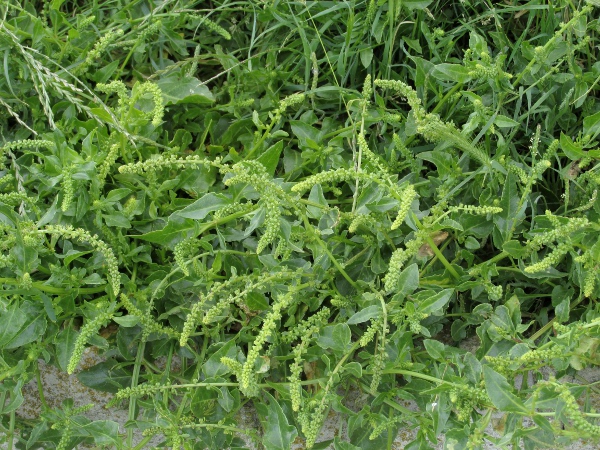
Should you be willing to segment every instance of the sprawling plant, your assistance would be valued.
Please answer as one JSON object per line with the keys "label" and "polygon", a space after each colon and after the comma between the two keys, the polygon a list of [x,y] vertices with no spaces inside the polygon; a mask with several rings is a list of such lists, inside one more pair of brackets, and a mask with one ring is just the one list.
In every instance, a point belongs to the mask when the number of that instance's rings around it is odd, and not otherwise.
{"label": "sprawling plant", "polygon": [[[289,448],[298,437],[306,448],[391,448],[400,429],[418,429],[407,449],[432,448],[443,440],[448,448],[479,449],[488,441],[500,448],[555,448],[581,438],[598,443],[600,428],[592,402],[598,388],[577,371],[599,365],[600,169],[597,43],[598,13],[593,2],[509,5],[468,2],[200,2],[192,0],[163,2],[0,2],[0,43],[4,72],[0,84],[0,427],[10,448],[76,448],[80,443],[130,449],[157,448]],[[90,407],[65,398],[60,408],[49,407],[39,371],[40,360],[56,366],[92,388],[115,394],[108,408],[129,408],[126,430],[111,420],[92,421],[86,414]],[[42,407],[36,421],[20,417],[25,383],[35,380]],[[320,431],[331,410],[342,418],[340,434],[329,441]],[[87,345],[101,349],[106,361],[82,370],[79,364]],[[261,427],[246,430],[239,425],[242,407],[258,416]],[[475,336],[479,343],[475,352],[464,350],[459,343]]]}

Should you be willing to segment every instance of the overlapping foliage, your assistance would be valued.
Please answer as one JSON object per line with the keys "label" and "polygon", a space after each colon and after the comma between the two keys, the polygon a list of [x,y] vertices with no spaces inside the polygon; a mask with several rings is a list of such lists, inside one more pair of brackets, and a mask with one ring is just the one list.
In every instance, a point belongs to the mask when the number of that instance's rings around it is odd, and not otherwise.
{"label": "overlapping foliage", "polygon": [[[268,449],[286,449],[298,438],[309,448],[390,448],[399,429],[419,427],[407,450],[432,448],[444,439],[447,448],[481,448],[486,438],[500,448],[555,448],[579,438],[598,440],[600,430],[591,402],[598,389],[583,378],[568,384],[563,377],[599,363],[600,167],[597,45],[600,24],[594,4],[565,1],[516,3],[404,1],[312,2],[145,1],[55,2],[0,1],[0,50],[3,72],[0,82],[0,281],[0,427],[12,448],[73,448],[79,444],[142,449],[156,435],[169,448],[244,448],[241,434]],[[24,384],[39,377],[40,359],[73,374],[87,344],[101,348],[108,360],[77,375],[85,385],[116,394],[110,408],[130,408],[126,432],[113,421],[90,421],[68,398],[59,410],[46,406],[41,385],[42,413],[36,422],[19,418]],[[332,441],[319,442],[321,427],[330,409],[340,414],[343,432]],[[238,427],[239,411],[245,405],[256,412],[263,428],[248,430]],[[475,334],[481,343],[475,354],[459,348],[459,343]],[[496,437],[486,433],[493,414],[502,414]],[[347,404],[348,390],[364,393],[356,405]],[[406,409],[397,399],[414,400],[417,411]],[[159,357],[166,357],[166,369],[156,366]],[[134,445],[134,429],[145,437]],[[116,323],[116,333],[100,331]]]}

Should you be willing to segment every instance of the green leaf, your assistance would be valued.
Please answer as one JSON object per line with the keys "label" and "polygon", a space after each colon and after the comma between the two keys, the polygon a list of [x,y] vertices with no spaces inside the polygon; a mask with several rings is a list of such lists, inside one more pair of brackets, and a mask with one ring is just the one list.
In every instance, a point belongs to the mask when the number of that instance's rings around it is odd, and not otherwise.
{"label": "green leaf", "polygon": [[14,260],[18,269],[18,274],[22,276],[22,275],[26,273],[30,273],[37,268],[39,262],[37,249],[30,247],[26,246],[22,243],[18,243],[10,250],[10,254]]}
{"label": "green leaf", "polygon": [[202,197],[186,207],[185,208],[174,213],[176,215],[187,219],[200,220],[204,219],[209,213],[219,209],[228,204],[232,201],[225,196],[212,193],[207,193]]}
{"label": "green leaf", "polygon": [[435,151],[421,152],[417,157],[431,162],[436,165],[438,171],[439,177],[444,177],[455,173],[455,165],[452,156],[448,153],[441,150],[433,150]]}
{"label": "green leaf", "polygon": [[84,256],[93,252],[92,250],[86,251],[77,251],[72,249],[66,252],[64,260],[64,265],[67,266],[73,261],[77,259],[82,256]]}
{"label": "green leaf", "polygon": [[345,364],[343,368],[343,372],[344,374],[348,374],[356,378],[356,379],[360,379],[362,376],[362,367],[360,363],[356,362],[351,362],[346,364]]}
{"label": "green leaf", "polygon": [[585,154],[583,150],[583,146],[579,144],[574,143],[570,137],[561,132],[560,139],[560,144],[561,148],[567,157],[571,160],[577,160],[582,158]]}
{"label": "green leaf", "polygon": [[433,295],[418,303],[417,310],[422,313],[429,315],[439,313],[444,306],[448,303],[454,292],[454,289],[445,289]]}
{"label": "green leaf", "polygon": [[404,269],[399,276],[397,286],[398,284],[398,290],[395,294],[395,297],[399,297],[401,299],[415,291],[419,286],[419,270],[416,263],[412,264]]}
{"label": "green leaf", "polygon": [[153,231],[140,235],[136,235],[135,238],[144,240],[161,245],[169,245],[187,236],[192,231],[197,229],[197,222],[193,220],[184,218],[179,216],[176,213],[170,216],[166,226],[162,230]]}
{"label": "green leaf", "polygon": [[463,66],[458,64],[443,63],[435,66],[432,72],[432,76],[439,80],[444,81],[452,81],[458,83],[464,83],[468,82],[472,78],[469,74],[469,69]]}
{"label": "green leaf", "polygon": [[111,227],[124,228],[130,228],[131,224],[127,218],[120,212],[108,215],[102,213],[102,218],[103,218],[107,226]]}
{"label": "green leaf", "polygon": [[114,189],[110,191],[107,195],[105,199],[105,203],[111,204],[119,201],[127,196],[132,192],[131,189],[124,188],[120,188],[118,189]]}
{"label": "green leaf", "polygon": [[583,121],[583,136],[590,136],[591,139],[594,139],[600,132],[600,111],[592,115],[585,117]]}
{"label": "green leaf", "polygon": [[77,374],[77,378],[83,385],[96,390],[112,393],[114,393],[131,385],[131,374],[124,370],[120,363],[113,359],[109,360],[99,363],[89,368],[84,370]]}
{"label": "green leaf", "polygon": [[129,314],[124,316],[118,317],[114,317],[113,320],[120,325],[125,328],[129,328],[134,327],[138,324],[140,323],[140,319],[138,316]]}
{"label": "green leaf", "polygon": [[346,321],[350,325],[355,324],[362,323],[377,317],[381,315],[381,305],[372,305],[356,313]]}
{"label": "green leaf", "polygon": [[67,372],[67,367],[70,359],[75,347],[75,342],[79,334],[79,333],[70,326],[68,326],[57,334],[55,340],[57,360],[60,368],[65,372]]}
{"label": "green leaf", "polygon": [[431,339],[424,339],[423,343],[427,352],[432,358],[436,360],[440,360],[440,361],[445,359],[444,354],[445,345],[441,342]]}
{"label": "green leaf", "polygon": [[328,206],[328,203],[324,196],[322,186],[319,184],[315,184],[311,189],[308,200],[313,203],[324,206],[320,208],[316,206],[307,205],[308,216],[311,218],[321,218],[324,212]]}
{"label": "green leaf", "polygon": [[510,335],[514,334],[516,330],[512,320],[510,312],[508,308],[503,305],[499,305],[495,310],[492,316],[491,320],[494,325]]}
{"label": "green leaf", "polygon": [[339,323],[337,324],[324,327],[321,332],[316,341],[319,346],[325,349],[331,349],[343,352],[347,351],[351,346],[351,332],[349,326],[345,323]]}
{"label": "green leaf", "polygon": [[12,303],[7,310],[0,315],[0,349],[7,350],[17,348],[35,341],[44,333],[47,324],[45,308],[39,303],[33,303],[27,300],[20,305],[16,302]]}
{"label": "green leaf", "polygon": [[274,176],[277,166],[279,162],[280,156],[283,149],[283,141],[279,141],[262,153],[257,160],[265,167],[267,173],[272,177]]}
{"label": "green leaf", "polygon": [[513,231],[522,220],[524,215],[524,204],[520,211],[517,211],[519,204],[519,198],[515,175],[511,171],[507,175],[504,185],[500,204],[499,206],[503,209],[501,213],[494,214],[494,223],[496,227],[496,233],[494,233],[494,243],[497,248],[501,248],[510,237]]}
{"label": "green leaf", "polygon": [[84,430],[87,431],[94,440],[95,444],[100,445],[112,445],[118,448],[121,444],[121,440],[119,434],[119,423],[109,420],[98,420],[85,425]]}
{"label": "green leaf", "polygon": [[177,74],[173,74],[169,76],[161,79],[156,83],[162,92],[165,105],[174,104],[209,104],[214,102],[214,97],[206,85],[202,84],[197,78],[184,76]]}
{"label": "green leaf", "polygon": [[296,428],[290,424],[281,407],[275,398],[270,393],[266,392],[264,394],[269,401],[268,410],[264,424],[264,431],[262,443],[266,450],[290,450],[293,442],[298,434]]}
{"label": "green leaf", "polygon": [[371,64],[373,57],[373,49],[374,48],[371,47],[360,50],[359,54],[361,62],[364,68],[368,68]]}
{"label": "green leaf", "polygon": [[291,129],[294,134],[298,139],[301,147],[307,147],[312,148],[316,150],[321,150],[319,144],[321,139],[319,130],[301,121],[297,120],[290,120]]}
{"label": "green leaf", "polygon": [[[235,345],[235,339],[231,339],[224,344],[220,343],[215,344],[208,349],[215,352],[206,360],[202,367],[202,370],[206,377],[219,377],[227,374],[231,371],[229,368],[221,363],[221,358],[228,357],[235,360],[237,349]],[[215,347],[217,350],[213,351]]]}
{"label": "green leaf", "polygon": [[528,253],[527,249],[521,245],[519,241],[515,240],[509,240],[502,245],[502,250],[508,253],[511,257],[516,258],[520,258],[524,256]]}
{"label": "green leaf", "polygon": [[508,128],[512,127],[519,126],[519,122],[516,121],[506,116],[499,114],[495,117],[494,123],[495,125],[501,128]]}
{"label": "green leaf", "polygon": [[495,371],[489,365],[484,365],[483,370],[486,390],[490,399],[495,407],[502,411],[515,412],[526,414],[529,414],[530,412],[519,398],[512,393],[513,389],[509,384],[504,376]]}

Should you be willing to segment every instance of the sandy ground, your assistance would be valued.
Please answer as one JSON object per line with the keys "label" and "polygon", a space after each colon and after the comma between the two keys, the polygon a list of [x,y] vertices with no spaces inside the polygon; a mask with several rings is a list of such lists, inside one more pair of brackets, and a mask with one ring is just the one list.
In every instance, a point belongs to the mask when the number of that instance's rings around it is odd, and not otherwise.
{"label": "sandy ground", "polygon": [[[60,405],[65,398],[73,398],[76,407],[94,402],[94,407],[85,414],[88,418],[94,420],[112,420],[119,423],[122,431],[128,416],[127,410],[121,409],[107,409],[103,406],[112,398],[111,394],[92,390],[80,384],[75,375],[70,376],[61,372],[56,368],[40,362],[42,381],[47,402],[52,408]],[[36,418],[41,410],[41,406],[36,383],[32,382],[25,387],[23,392],[25,401],[16,414],[23,418]],[[318,441],[328,440],[335,436],[346,437],[345,421],[336,413],[332,412],[327,418]],[[241,428],[260,428],[257,416],[251,408],[245,406],[239,418]],[[404,429],[399,432],[395,440],[393,448],[398,450],[402,449],[415,438],[418,429]],[[87,348],[79,368],[90,367],[103,360],[93,349]],[[361,404],[368,399],[355,390],[347,399],[347,405],[352,409],[360,409]],[[600,445],[592,443],[578,442],[569,444],[567,450],[597,450]],[[600,381],[600,369],[595,368],[590,370],[581,371],[579,375],[589,382]],[[498,435],[494,427],[501,415],[493,419],[487,432],[494,436]],[[155,448],[163,440],[158,437],[144,448]],[[416,406],[407,401],[400,400],[401,404],[407,408],[415,410]],[[299,438],[292,448],[296,450],[305,448]],[[445,449],[444,440],[442,436],[435,449]],[[491,450],[499,448],[486,441],[485,450]],[[0,449],[6,449],[7,445],[0,434]],[[142,439],[139,433],[135,435],[134,442],[137,443]],[[463,347],[469,348],[469,342]],[[79,446],[83,449],[90,447]],[[249,444],[248,448],[254,448]],[[598,401],[600,408],[600,397]]]}

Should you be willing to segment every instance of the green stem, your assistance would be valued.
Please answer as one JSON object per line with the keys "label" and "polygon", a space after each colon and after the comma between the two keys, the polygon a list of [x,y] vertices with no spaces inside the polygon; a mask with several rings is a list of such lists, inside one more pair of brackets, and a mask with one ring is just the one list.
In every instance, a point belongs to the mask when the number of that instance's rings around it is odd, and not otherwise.
{"label": "green stem", "polygon": [[[453,277],[458,280],[460,277],[456,271],[441,252],[431,237],[427,234],[425,238],[426,243],[428,244],[435,255]],[[419,230],[424,230],[423,226],[414,213],[411,210],[412,218]]]}
{"label": "green stem", "polygon": [[35,360],[34,364],[34,368],[36,379],[37,385],[40,401],[42,405],[42,410],[45,411],[49,409],[49,407],[47,403],[45,398],[41,376],[39,368],[39,362]]}
{"label": "green stem", "polygon": [[[391,369],[389,370],[385,370],[381,373],[386,374],[392,374],[399,375],[410,376],[433,382],[437,384],[444,384],[449,385],[455,387],[461,387],[462,385],[441,379],[431,376],[417,372],[407,370],[397,369]],[[369,374],[369,371],[364,371],[363,374]]]}
{"label": "green stem", "polygon": [[[135,362],[132,376],[131,387],[132,389],[136,387],[138,383],[141,365],[145,349],[146,342],[143,340],[138,347],[138,349]],[[128,420],[131,422],[135,420],[136,401],[136,397],[130,397],[129,408]],[[128,428],[127,433],[127,442],[126,447],[131,449],[133,444],[133,428]]]}
{"label": "green stem", "polygon": [[303,214],[302,217],[307,231],[311,232],[317,242],[328,256],[334,265],[342,275],[357,291],[359,290],[358,286],[355,282],[346,272],[342,266],[332,254],[329,250],[326,243],[320,238],[314,230],[308,219],[306,215]]}
{"label": "green stem", "polygon": [[[541,337],[547,331],[552,328],[555,321],[556,321],[556,316],[547,323],[529,338],[532,341],[534,341]],[[580,303],[584,299],[580,298],[574,302],[570,307],[571,310]],[[539,348],[550,346],[552,344],[551,340]],[[592,321],[591,324],[592,324],[596,321]]]}
{"label": "green stem", "polygon": [[7,447],[8,450],[12,450],[13,448],[14,443],[15,423],[15,410],[10,411],[10,417]]}
{"label": "green stem", "polygon": [[152,436],[147,436],[139,442],[137,446],[132,449],[133,450],[140,450],[144,449],[146,444],[154,437]]}

